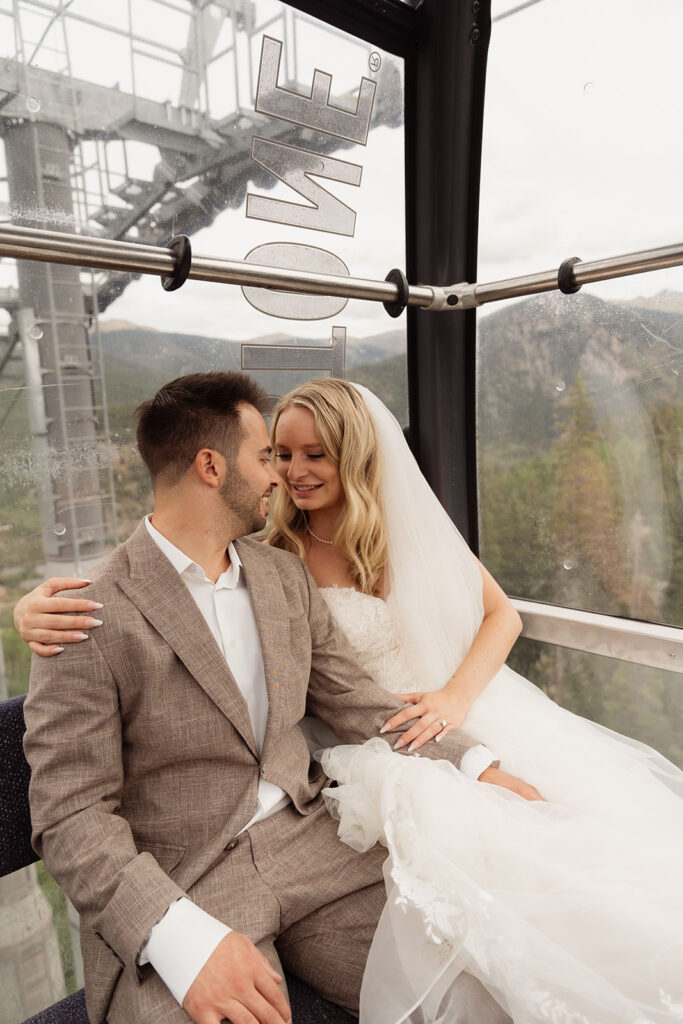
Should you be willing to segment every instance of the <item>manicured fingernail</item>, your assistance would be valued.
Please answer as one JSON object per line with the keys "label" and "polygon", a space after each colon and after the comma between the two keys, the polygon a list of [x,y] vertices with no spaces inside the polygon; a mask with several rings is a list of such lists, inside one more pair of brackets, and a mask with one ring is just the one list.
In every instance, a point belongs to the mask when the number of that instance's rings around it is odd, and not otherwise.
{"label": "manicured fingernail", "polygon": [[436,735],[435,740],[437,743],[441,741],[442,735],[441,733],[440,733]]}
{"label": "manicured fingernail", "polygon": [[388,725],[384,725],[380,730],[380,734],[382,734],[388,731]]}
{"label": "manicured fingernail", "polygon": [[64,647],[58,646],[53,648],[52,647],[51,653],[56,654],[60,653],[64,651]]}
{"label": "manicured fingernail", "polygon": [[408,752],[412,752],[416,749],[417,745],[417,741],[413,741],[408,748]]}
{"label": "manicured fingernail", "polygon": [[94,610],[103,608],[105,606],[101,603],[95,602],[88,602],[88,610]]}
{"label": "manicured fingernail", "polygon": [[91,584],[93,582],[92,579],[87,578],[83,577],[84,578],[79,578],[79,581],[87,584]]}
{"label": "manicured fingernail", "polygon": [[89,637],[89,635],[81,632],[78,632],[73,634],[73,639],[78,641],[87,640]]}
{"label": "manicured fingernail", "polygon": [[405,745],[405,741],[402,737],[397,740],[397,741],[393,749],[396,750],[404,746]]}
{"label": "manicured fingernail", "polygon": [[96,619],[92,618],[85,619],[84,625],[88,628],[98,626],[103,624],[101,620]]}

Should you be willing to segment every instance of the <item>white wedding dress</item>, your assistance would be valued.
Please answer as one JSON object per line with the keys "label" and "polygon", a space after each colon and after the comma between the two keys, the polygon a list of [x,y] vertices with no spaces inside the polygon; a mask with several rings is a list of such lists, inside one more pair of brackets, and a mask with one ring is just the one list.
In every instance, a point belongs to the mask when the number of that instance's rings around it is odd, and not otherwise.
{"label": "white wedding dress", "polygon": [[[451,1024],[461,1020],[456,1006],[449,1004],[449,986],[462,970],[478,978],[517,1024],[655,1024],[683,1020],[683,803],[660,755],[564,711],[509,668],[503,667],[473,706],[463,728],[490,748],[505,770],[535,785],[548,803],[529,803],[502,789],[467,779],[447,762],[393,753],[379,737],[359,746],[337,745],[319,754],[327,775],[339,783],[324,794],[343,841],[362,851],[379,842],[387,846],[386,878],[388,899],[371,951],[361,993],[361,1024],[398,1024],[403,1021]],[[348,588],[322,588],[321,593],[365,669],[392,692],[415,691],[415,674],[400,639],[392,604]]]}

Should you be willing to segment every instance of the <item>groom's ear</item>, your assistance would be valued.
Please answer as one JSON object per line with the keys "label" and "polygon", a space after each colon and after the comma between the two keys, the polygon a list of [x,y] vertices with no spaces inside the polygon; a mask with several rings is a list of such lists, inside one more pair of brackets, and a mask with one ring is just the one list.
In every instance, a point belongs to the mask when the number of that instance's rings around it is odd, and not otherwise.
{"label": "groom's ear", "polygon": [[193,462],[193,471],[200,482],[208,487],[219,488],[226,480],[226,465],[225,458],[214,449],[204,448],[198,451]]}

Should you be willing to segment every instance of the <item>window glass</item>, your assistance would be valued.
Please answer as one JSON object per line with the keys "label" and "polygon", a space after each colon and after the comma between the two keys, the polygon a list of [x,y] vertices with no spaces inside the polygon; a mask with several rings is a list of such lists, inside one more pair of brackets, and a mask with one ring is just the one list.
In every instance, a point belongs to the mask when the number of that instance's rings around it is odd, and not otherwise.
{"label": "window glass", "polygon": [[[683,626],[683,269],[677,268],[588,286],[572,297],[555,293],[487,306],[478,315],[478,467],[482,558],[509,594],[624,616]],[[563,3],[553,0],[520,5],[494,0],[484,131],[478,280],[484,282],[559,266],[566,257],[596,258],[672,243],[681,235],[677,213],[683,152],[677,130],[683,107],[683,71],[677,50],[683,27],[683,8],[673,0]]]}
{"label": "window glass", "polygon": [[[403,61],[273,0],[233,3],[180,0],[77,0],[64,4],[42,0],[0,0],[0,219],[21,225],[163,245],[176,233],[191,235],[194,253],[382,279],[390,266],[404,266]],[[407,423],[405,319],[390,321],[380,304],[306,297],[188,281],[178,292],[164,293],[157,278],[134,278],[126,272],[90,272],[67,266],[2,260],[0,272],[0,692],[16,694],[28,689],[29,653],[10,626],[15,601],[47,575],[81,575],[131,532],[152,503],[149,483],[134,446],[133,410],[163,383],[185,372],[245,368],[276,396],[308,378],[332,373],[367,384]],[[0,971],[0,1003],[21,1020],[83,980],[65,952],[60,978],[27,998],[20,965]],[[32,869],[1,889],[16,895],[21,885],[49,884]],[[61,936],[67,936],[64,904],[56,917]]]}
{"label": "window glass", "polygon": [[11,1024],[24,1021],[83,985],[83,969],[78,938],[78,917],[62,891],[46,871],[41,861],[0,878],[0,905],[2,912],[0,978],[0,997],[2,1001],[2,1021]]}
{"label": "window glass", "polygon": [[683,717],[683,691],[680,674],[633,664],[627,662],[521,638],[517,642],[508,660],[508,664],[536,684],[555,701],[572,712],[654,747],[678,766],[683,768],[683,738],[679,727]]}

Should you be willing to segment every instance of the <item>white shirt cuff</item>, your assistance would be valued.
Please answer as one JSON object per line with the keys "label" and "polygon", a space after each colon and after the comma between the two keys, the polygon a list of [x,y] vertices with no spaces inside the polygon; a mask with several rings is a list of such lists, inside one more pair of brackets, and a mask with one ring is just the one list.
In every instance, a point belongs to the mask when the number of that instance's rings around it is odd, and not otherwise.
{"label": "white shirt cuff", "polygon": [[157,924],[153,926],[149,936],[142,948],[138,960],[140,965],[151,963],[176,1000],[181,1005],[190,987],[217,946],[232,929],[210,915],[186,898],[181,898],[172,904]]}
{"label": "white shirt cuff", "polygon": [[491,766],[495,759],[487,747],[481,744],[477,744],[469,749],[464,755],[461,761],[460,768],[461,772],[470,779],[477,780],[483,771],[487,768]]}

